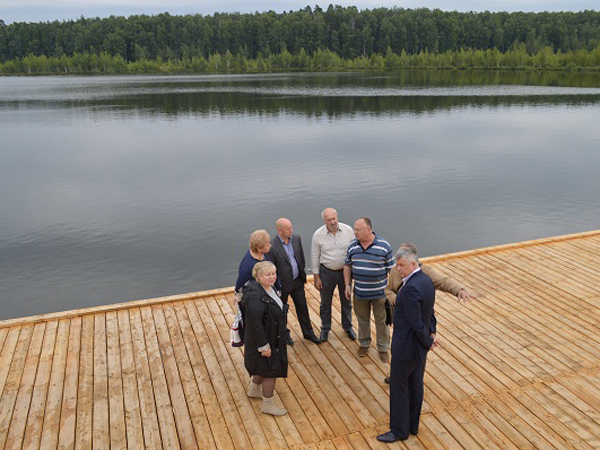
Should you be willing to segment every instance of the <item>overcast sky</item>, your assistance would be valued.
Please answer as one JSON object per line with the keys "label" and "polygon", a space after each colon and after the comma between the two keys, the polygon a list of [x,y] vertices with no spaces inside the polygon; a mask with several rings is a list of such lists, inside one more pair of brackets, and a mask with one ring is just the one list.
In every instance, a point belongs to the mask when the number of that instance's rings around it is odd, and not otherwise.
{"label": "overcast sky", "polygon": [[313,7],[318,4],[325,10],[330,3],[346,6],[356,6],[360,9],[371,9],[379,7],[394,7],[411,8],[426,7],[432,9],[467,11],[580,11],[588,9],[600,10],[600,0],[482,0],[478,1],[456,0],[369,0],[310,2],[303,0],[182,0],[0,0],[0,18],[7,24],[15,22],[43,22],[47,21],[76,19],[80,17],[107,17],[111,15],[129,16],[139,14],[153,15],[163,12],[168,12],[173,15],[198,14],[211,15],[217,12],[261,12],[271,10],[278,12],[301,9],[309,5]]}

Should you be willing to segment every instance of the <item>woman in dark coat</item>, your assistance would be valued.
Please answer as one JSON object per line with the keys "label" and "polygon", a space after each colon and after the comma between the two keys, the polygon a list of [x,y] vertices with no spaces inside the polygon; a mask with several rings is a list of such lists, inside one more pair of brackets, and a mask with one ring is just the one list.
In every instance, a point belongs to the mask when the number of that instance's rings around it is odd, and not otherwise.
{"label": "woman in dark coat", "polygon": [[252,273],[256,281],[251,281],[245,289],[242,301],[245,307],[246,325],[244,344],[244,360],[245,366],[251,376],[248,397],[263,398],[262,413],[274,415],[283,415],[287,413],[286,409],[274,402],[274,390],[277,377],[287,377],[288,364],[287,349],[285,340],[286,332],[288,306],[282,302],[273,288],[277,278],[275,266],[270,261],[255,263]]}

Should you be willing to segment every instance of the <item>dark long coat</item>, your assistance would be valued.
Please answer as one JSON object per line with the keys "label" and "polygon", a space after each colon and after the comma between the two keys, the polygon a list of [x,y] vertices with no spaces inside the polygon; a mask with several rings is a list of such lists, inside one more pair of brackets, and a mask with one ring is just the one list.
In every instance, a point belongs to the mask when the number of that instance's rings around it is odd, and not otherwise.
{"label": "dark long coat", "polygon": [[[250,375],[256,375],[268,378],[286,377],[288,368],[287,346],[285,342],[288,306],[284,303],[282,310],[259,283],[252,280],[245,289],[242,301],[244,305],[245,310],[244,363]],[[268,358],[261,355],[257,348],[265,346],[268,342],[273,353]]]}

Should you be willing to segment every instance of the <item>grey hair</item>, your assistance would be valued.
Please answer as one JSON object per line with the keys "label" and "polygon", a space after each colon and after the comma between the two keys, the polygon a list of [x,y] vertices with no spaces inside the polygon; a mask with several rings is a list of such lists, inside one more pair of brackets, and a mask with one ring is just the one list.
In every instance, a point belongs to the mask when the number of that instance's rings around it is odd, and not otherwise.
{"label": "grey hair", "polygon": [[326,208],[322,211],[321,216],[322,216],[322,220],[326,220],[324,218],[324,214],[327,209],[332,209],[335,213],[337,217],[338,215],[337,209],[333,208],[327,207],[329,208]]}
{"label": "grey hair", "polygon": [[413,243],[407,242],[403,242],[402,244],[401,242],[400,248],[405,248],[413,251],[417,254],[418,254],[418,250],[416,245]]}
{"label": "grey hair", "polygon": [[397,261],[402,258],[406,259],[406,260],[411,262],[413,261],[419,264],[418,256],[416,252],[412,250],[407,248],[401,247],[395,254],[395,260]]}

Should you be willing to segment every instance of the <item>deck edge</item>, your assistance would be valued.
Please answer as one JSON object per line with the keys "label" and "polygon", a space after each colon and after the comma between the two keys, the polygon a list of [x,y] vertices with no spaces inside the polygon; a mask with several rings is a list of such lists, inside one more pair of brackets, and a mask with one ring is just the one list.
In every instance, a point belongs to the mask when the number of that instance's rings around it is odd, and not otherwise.
{"label": "deck edge", "polygon": [[[227,287],[215,289],[188,293],[126,302],[44,314],[11,319],[0,321],[0,328],[19,326],[64,319],[68,319],[96,313],[104,313],[139,307],[149,306],[186,300],[199,299],[220,295],[225,295],[233,293],[235,287]],[[493,246],[464,251],[443,254],[421,258],[423,262],[432,263],[503,251],[516,249],[530,246],[564,241],[600,235],[600,229],[583,232],[556,236]],[[312,274],[307,278],[312,281]]]}

